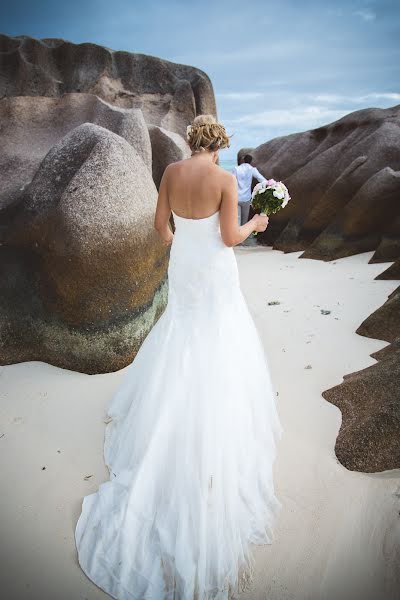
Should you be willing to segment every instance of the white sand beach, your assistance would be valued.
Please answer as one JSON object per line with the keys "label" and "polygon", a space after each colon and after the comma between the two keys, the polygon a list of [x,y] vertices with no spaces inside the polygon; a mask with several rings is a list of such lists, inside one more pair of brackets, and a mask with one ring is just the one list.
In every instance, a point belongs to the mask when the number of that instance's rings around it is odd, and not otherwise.
{"label": "white sand beach", "polygon": [[[387,297],[398,285],[398,281],[373,280],[392,263],[368,264],[372,252],[328,262],[298,258],[301,252],[287,254],[264,247],[236,247],[235,252],[238,262],[243,292],[264,341],[275,386],[278,391],[277,404],[284,430],[274,468],[276,493],[283,505],[273,545],[254,548],[257,566],[252,590],[241,594],[244,600],[394,600],[400,588],[399,560],[400,548],[400,471],[366,474],[349,471],[338,462],[334,453],[335,439],[341,423],[341,412],[321,396],[322,391],[341,382],[344,375],[376,363],[369,355],[385,346],[388,342],[365,338],[354,333],[363,320],[386,301]],[[125,370],[114,373],[90,376],[35,361],[0,367],[0,427],[2,494],[1,527],[1,592],[5,600],[92,600],[109,597],[95,586],[79,568],[74,543],[74,530],[80,511],[83,496],[95,491],[109,476],[103,461],[104,416],[106,407]],[[331,310],[329,315],[321,315],[321,309]],[[276,300],[281,304],[267,305]]]}

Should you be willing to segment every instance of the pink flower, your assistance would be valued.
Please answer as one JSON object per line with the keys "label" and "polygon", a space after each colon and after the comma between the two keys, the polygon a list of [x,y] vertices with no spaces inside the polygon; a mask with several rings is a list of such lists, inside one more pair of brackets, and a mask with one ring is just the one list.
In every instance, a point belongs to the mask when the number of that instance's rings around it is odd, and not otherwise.
{"label": "pink flower", "polygon": [[269,179],[268,181],[267,179],[267,185],[273,185],[277,182],[273,179]]}

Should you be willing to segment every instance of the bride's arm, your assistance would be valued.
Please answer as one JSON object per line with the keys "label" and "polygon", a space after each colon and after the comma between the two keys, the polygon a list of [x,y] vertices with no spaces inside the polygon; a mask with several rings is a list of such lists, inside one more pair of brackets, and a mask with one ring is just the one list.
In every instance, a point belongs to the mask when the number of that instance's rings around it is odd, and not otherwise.
{"label": "bride's arm", "polygon": [[222,240],[226,245],[231,247],[236,245],[243,241],[254,231],[264,231],[268,223],[268,217],[264,217],[260,215],[254,215],[248,222],[243,225],[239,226],[238,221],[238,190],[236,176],[227,172],[224,176],[224,181],[222,187],[222,195],[220,211],[220,228]]}
{"label": "bride's arm", "polygon": [[171,245],[174,235],[171,229],[169,221],[171,213],[168,198],[168,187],[167,183],[171,165],[168,165],[163,173],[160,184],[156,209],[154,220],[154,227],[159,234],[164,245]]}

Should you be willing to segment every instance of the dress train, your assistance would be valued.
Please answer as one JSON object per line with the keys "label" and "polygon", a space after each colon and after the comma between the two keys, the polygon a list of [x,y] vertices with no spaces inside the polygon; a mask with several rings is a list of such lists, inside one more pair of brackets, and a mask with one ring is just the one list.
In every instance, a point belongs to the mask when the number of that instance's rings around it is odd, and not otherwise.
{"label": "dress train", "polygon": [[282,505],[274,493],[273,470],[277,442],[283,431],[275,405],[275,394],[263,345],[241,290],[234,251],[221,241],[218,212],[203,219],[187,219],[173,213],[176,226],[168,270],[169,287],[167,307],[143,342],[108,407],[105,432],[104,457],[111,478],[100,485],[97,491],[84,497],[75,535],[79,562],[83,570],[94,583],[117,600],[228,600],[250,585],[253,576],[254,562],[250,544],[272,544],[274,527]]}

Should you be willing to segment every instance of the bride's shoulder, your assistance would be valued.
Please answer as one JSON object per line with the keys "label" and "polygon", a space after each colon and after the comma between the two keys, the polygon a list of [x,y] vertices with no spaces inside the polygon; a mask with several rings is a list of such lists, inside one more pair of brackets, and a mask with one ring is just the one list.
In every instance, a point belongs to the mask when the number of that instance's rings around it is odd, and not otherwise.
{"label": "bride's shoulder", "polygon": [[223,178],[227,180],[231,178],[232,177],[236,177],[231,172],[218,165],[215,165],[215,169],[216,168],[219,175]]}
{"label": "bride's shoulder", "polygon": [[237,179],[234,173],[225,169],[221,168],[222,173],[221,176],[223,183],[230,188],[235,187],[233,188],[237,187]]}
{"label": "bride's shoulder", "polygon": [[188,158],[183,158],[183,159],[175,161],[172,162],[167,165],[168,170],[171,172],[175,170],[177,171],[181,169],[185,169],[188,164]]}

